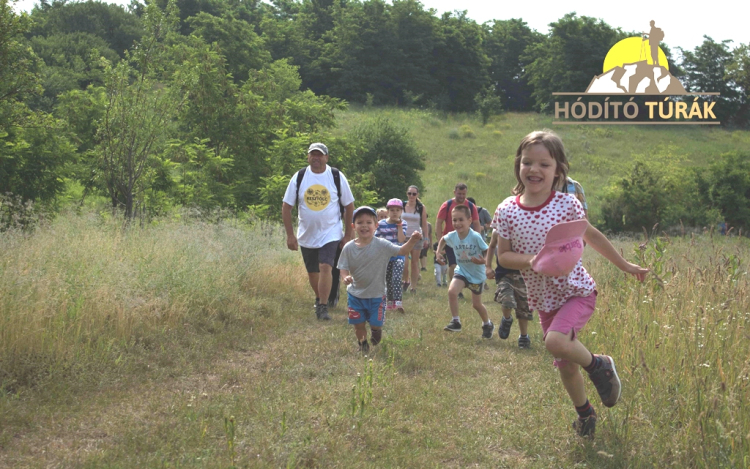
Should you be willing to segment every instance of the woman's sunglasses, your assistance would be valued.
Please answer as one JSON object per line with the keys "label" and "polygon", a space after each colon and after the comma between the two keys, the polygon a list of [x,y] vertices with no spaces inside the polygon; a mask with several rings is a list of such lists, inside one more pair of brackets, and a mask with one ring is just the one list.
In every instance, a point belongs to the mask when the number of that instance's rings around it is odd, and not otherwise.
{"label": "woman's sunglasses", "polygon": [[407,195],[414,195],[414,196],[418,195],[418,193],[414,192],[407,192]]}

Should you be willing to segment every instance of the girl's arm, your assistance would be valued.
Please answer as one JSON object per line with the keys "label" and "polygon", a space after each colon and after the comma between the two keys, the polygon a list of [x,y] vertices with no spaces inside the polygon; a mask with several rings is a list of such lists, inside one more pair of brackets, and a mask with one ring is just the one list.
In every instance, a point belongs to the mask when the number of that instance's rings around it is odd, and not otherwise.
{"label": "girl's arm", "polygon": [[621,270],[627,273],[634,275],[639,281],[643,281],[649,270],[629,262],[621,256],[608,239],[596,228],[589,224],[583,238],[590,245],[599,253],[611,262]]}
{"label": "girl's arm", "polygon": [[498,258],[500,265],[508,269],[520,270],[531,269],[531,261],[534,256],[530,254],[521,254],[513,252],[510,240],[499,237],[498,248]]}
{"label": "girl's arm", "polygon": [[493,279],[495,275],[495,271],[492,267],[492,259],[496,252],[499,236],[496,231],[493,230],[488,250],[488,255],[486,256],[486,260],[485,264],[486,268],[486,274],[488,279]]}
{"label": "girl's arm", "polygon": [[396,224],[397,235],[397,239],[399,243],[404,243],[406,238],[405,233],[405,229],[406,229],[403,225],[403,221],[401,218]]}
{"label": "girl's arm", "polygon": [[349,285],[353,282],[353,278],[350,274],[348,270],[342,269],[340,269],[340,275],[344,283],[344,284]]}

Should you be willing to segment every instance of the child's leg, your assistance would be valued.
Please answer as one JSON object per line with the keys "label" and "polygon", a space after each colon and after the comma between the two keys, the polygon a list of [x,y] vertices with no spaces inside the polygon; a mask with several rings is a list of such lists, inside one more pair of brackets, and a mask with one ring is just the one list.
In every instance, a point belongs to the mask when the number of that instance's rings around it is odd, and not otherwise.
{"label": "child's leg", "polygon": [[391,261],[393,264],[392,277],[393,275],[392,281],[394,286],[393,291],[393,296],[392,300],[396,302],[396,304],[400,305],[402,300],[402,294],[403,290],[402,283],[402,277],[404,269],[404,260],[401,256],[395,259],[397,260]]}
{"label": "child's leg", "polygon": [[555,358],[569,361],[584,367],[589,365],[592,360],[592,354],[577,338],[573,338],[573,330],[567,335],[557,331],[548,331],[545,340],[545,347]]}
{"label": "child's leg", "polygon": [[379,344],[382,338],[382,328],[380,327],[376,327],[371,325],[371,341],[370,341],[372,345],[376,345]]}
{"label": "child's leg", "polygon": [[520,335],[524,336],[528,334],[528,328],[529,320],[525,319],[520,319],[518,320]]}
{"label": "child's leg", "polygon": [[[482,301],[481,295],[476,294],[472,293],[472,304],[474,308],[480,316],[484,324],[488,323],[489,321],[486,308],[483,304]],[[457,304],[457,298],[456,301]]]}
{"label": "child's leg", "polygon": [[572,362],[569,361],[558,368],[562,382],[568,393],[574,406],[579,407],[583,405],[587,402],[587,398],[584,385],[584,380],[580,370],[580,366]]}
{"label": "child's leg", "polygon": [[507,319],[511,319],[511,308],[508,308],[503,306],[502,309],[503,316]]}
{"label": "child's leg", "polygon": [[358,342],[363,342],[367,337],[367,332],[366,327],[364,322],[357,324],[354,325],[355,332]]}
{"label": "child's leg", "polygon": [[386,289],[388,306],[391,306],[393,300],[394,300],[396,292],[401,292],[402,287],[400,278],[397,279],[395,274],[396,260],[392,258],[387,265],[386,274]]}
{"label": "child's leg", "polygon": [[443,283],[441,281],[442,279],[442,272],[441,267],[443,267],[439,264],[435,263],[434,266],[434,272],[436,284],[439,286]]}
{"label": "child's leg", "polygon": [[463,281],[458,279],[453,278],[449,286],[448,295],[450,308],[453,318],[458,318],[459,314],[458,295],[464,287],[465,285]]}
{"label": "child's leg", "polygon": [[410,256],[407,254],[405,259],[404,268],[402,272],[402,276],[403,284],[407,284],[408,286],[409,280],[409,276],[410,272],[409,268],[410,266],[409,261],[410,263]]}

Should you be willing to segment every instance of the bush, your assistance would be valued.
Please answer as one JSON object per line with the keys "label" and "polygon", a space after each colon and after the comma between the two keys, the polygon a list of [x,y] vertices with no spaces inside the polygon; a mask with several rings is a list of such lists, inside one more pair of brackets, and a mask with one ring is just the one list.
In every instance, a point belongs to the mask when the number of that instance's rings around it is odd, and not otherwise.
{"label": "bush", "polygon": [[469,125],[465,124],[460,127],[459,131],[462,138],[476,138],[476,135]]}
{"label": "bush", "polygon": [[454,128],[450,130],[449,133],[448,137],[451,139],[459,139],[462,137],[461,136],[458,129]]}

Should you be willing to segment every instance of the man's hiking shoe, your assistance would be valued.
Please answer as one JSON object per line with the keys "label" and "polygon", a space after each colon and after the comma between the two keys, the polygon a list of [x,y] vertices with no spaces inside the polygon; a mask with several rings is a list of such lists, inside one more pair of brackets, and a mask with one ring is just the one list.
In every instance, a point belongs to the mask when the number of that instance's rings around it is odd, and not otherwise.
{"label": "man's hiking shoe", "polygon": [[619,400],[621,393],[621,383],[616,371],[615,365],[612,357],[604,355],[595,355],[601,358],[602,362],[601,366],[593,372],[589,373],[589,377],[594,384],[599,394],[603,404],[607,407],[613,407]]}
{"label": "man's hiking shoe", "polygon": [[512,324],[513,324],[513,317],[507,318],[503,317],[498,332],[500,339],[507,339],[509,336]]}
{"label": "man's hiking shoe", "polygon": [[458,319],[453,319],[444,329],[445,331],[456,332],[460,332],[462,329],[461,323]]}
{"label": "man's hiking shoe", "polygon": [[331,320],[331,318],[328,313],[328,308],[327,304],[319,304],[316,310],[316,313],[318,320]]}
{"label": "man's hiking shoe", "polygon": [[359,342],[359,350],[360,352],[365,354],[369,352],[369,344],[367,340],[365,339],[363,342]]}
{"label": "man's hiking shoe", "polygon": [[495,328],[494,324],[490,321],[490,323],[482,326],[482,338],[487,339],[493,338],[492,337]]}
{"label": "man's hiking shoe", "polygon": [[317,310],[319,303],[319,298],[317,298],[316,297],[315,302],[313,307],[316,311],[317,314]]}
{"label": "man's hiking shoe", "polygon": [[528,336],[524,337],[523,336],[519,336],[518,341],[518,347],[521,349],[526,349],[530,348],[531,342],[529,337]]}
{"label": "man's hiking shoe", "polygon": [[572,425],[578,436],[593,439],[595,431],[596,426],[597,416],[595,412],[589,416],[584,419],[579,418],[575,419]]}

